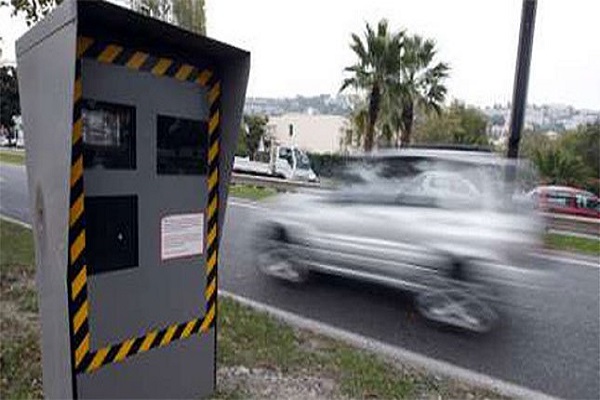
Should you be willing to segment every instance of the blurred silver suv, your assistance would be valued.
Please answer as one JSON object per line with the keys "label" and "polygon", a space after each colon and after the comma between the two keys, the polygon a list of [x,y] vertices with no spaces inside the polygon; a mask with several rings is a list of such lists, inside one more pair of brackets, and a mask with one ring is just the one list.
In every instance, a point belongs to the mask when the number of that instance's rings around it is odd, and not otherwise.
{"label": "blurred silver suv", "polygon": [[[435,322],[479,332],[489,331],[498,318],[491,301],[496,295],[494,282],[505,278],[519,268],[529,268],[528,255],[539,243],[543,226],[524,196],[531,174],[490,153],[440,150],[408,149],[349,159],[329,183],[329,190],[282,195],[271,203],[268,218],[259,228],[256,238],[257,267],[268,276],[295,283],[306,283],[311,272],[339,275],[416,292],[416,307],[424,317]],[[506,176],[516,176],[507,184]]]}

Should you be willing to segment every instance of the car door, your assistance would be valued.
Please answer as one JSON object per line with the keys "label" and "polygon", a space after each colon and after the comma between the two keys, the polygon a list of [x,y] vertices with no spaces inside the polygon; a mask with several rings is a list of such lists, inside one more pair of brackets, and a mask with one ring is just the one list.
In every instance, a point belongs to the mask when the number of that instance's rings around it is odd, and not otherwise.
{"label": "car door", "polygon": [[423,265],[427,253],[419,243],[422,239],[420,232],[422,213],[412,207],[397,207],[392,196],[387,199],[377,196],[358,196],[351,199],[324,202],[307,213],[304,221],[309,230],[311,261],[323,267],[334,268],[336,272],[361,276],[369,275],[373,279],[387,279],[402,280],[409,287],[417,274],[425,269],[418,269],[419,265]]}

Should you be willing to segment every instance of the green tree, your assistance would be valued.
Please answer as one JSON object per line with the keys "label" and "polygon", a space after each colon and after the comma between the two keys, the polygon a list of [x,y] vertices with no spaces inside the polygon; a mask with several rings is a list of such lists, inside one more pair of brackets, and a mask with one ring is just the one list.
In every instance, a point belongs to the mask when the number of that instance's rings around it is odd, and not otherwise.
{"label": "green tree", "polygon": [[367,107],[368,115],[368,122],[364,137],[364,150],[368,152],[372,150],[375,137],[375,129],[381,109],[382,99],[396,82],[400,68],[400,58],[404,32],[394,33],[389,31],[387,20],[381,20],[378,24],[376,32],[367,22],[364,41],[356,34],[352,34],[350,47],[357,57],[357,63],[344,69],[351,76],[343,80],[340,91],[352,88],[367,93],[368,103]]}
{"label": "green tree", "polygon": [[[524,131],[521,138],[520,145],[519,155],[523,158],[533,159],[534,152],[538,149],[545,151],[549,149],[553,145],[551,139],[542,133],[530,131]],[[506,149],[502,149],[504,154]]]}
{"label": "green tree", "polygon": [[600,131],[597,123],[580,127],[576,130],[563,133],[559,138],[552,139],[540,133],[525,132],[522,137],[520,147],[520,157],[529,158],[537,168],[541,182],[547,184],[568,185],[586,189],[596,193],[600,191],[598,177],[600,165],[598,150],[600,139]]}
{"label": "green tree", "polygon": [[247,143],[247,134],[246,125],[242,124],[239,131],[236,148],[235,152],[235,156],[246,157],[249,155]]}
{"label": "green tree", "polygon": [[167,22],[172,22],[172,0],[130,0],[130,7],[134,10],[142,14],[153,18],[160,19]]}
{"label": "green tree", "polygon": [[9,66],[0,67],[0,125],[9,131],[9,141],[14,137],[14,117],[20,115],[19,93],[18,90],[17,71],[15,67]]}
{"label": "green tree", "polygon": [[484,145],[488,145],[488,139],[486,133],[487,120],[484,114],[475,108],[466,106],[463,102],[454,101],[448,108],[442,109],[437,113],[429,114],[425,115],[423,122],[416,124],[414,135],[414,141],[418,143],[441,144]]}
{"label": "green tree", "polygon": [[400,116],[394,115],[391,121],[400,128],[401,134],[400,144],[405,147],[410,143],[417,106],[427,112],[432,111],[440,114],[442,105],[445,100],[447,89],[443,83],[448,76],[449,66],[443,62],[439,62],[433,65],[436,55],[435,42],[430,39],[423,39],[420,35],[405,36],[401,63],[400,78],[393,92],[393,99],[389,101],[395,110],[400,110]]}
{"label": "green tree", "polygon": [[534,150],[532,160],[537,168],[542,181],[547,184],[560,185],[566,185],[580,187],[585,186],[586,181],[589,173],[581,158],[558,146],[555,143],[546,148],[538,148]]}
{"label": "green tree", "polygon": [[204,8],[205,0],[130,0],[130,4],[131,8],[145,15],[162,20],[166,22],[172,23],[188,30],[201,34],[206,34],[206,24]]}
{"label": "green tree", "polygon": [[[204,6],[206,0],[129,0],[129,4],[131,8],[145,15],[173,23],[186,29],[202,34],[206,34],[206,24]],[[0,0],[0,6],[6,6],[11,7],[13,15],[24,14],[28,26],[32,25],[49,13],[53,8],[62,3],[63,0]]]}
{"label": "green tree", "polygon": [[245,115],[243,119],[246,126],[246,138],[245,142],[248,154],[251,160],[254,160],[261,142],[267,136],[267,125],[269,120],[267,116],[255,115]]}
{"label": "green tree", "polygon": [[575,130],[566,132],[560,137],[560,146],[575,155],[580,156],[585,165],[589,169],[590,177],[598,180],[600,177],[600,121],[596,121],[595,123],[587,124],[579,127]]}
{"label": "green tree", "polygon": [[204,35],[206,34],[205,4],[205,0],[173,0],[173,12],[175,21],[177,25],[191,31]]}
{"label": "green tree", "polygon": [[366,133],[369,121],[368,109],[366,102],[361,99],[354,99],[351,110],[342,128],[342,135],[341,140],[343,147],[359,148],[364,147],[363,141]]}
{"label": "green tree", "polygon": [[55,7],[60,4],[64,0],[0,0],[0,7],[7,6],[12,9],[12,15],[14,16],[18,14],[24,14],[27,25],[30,26],[42,18],[47,14]]}

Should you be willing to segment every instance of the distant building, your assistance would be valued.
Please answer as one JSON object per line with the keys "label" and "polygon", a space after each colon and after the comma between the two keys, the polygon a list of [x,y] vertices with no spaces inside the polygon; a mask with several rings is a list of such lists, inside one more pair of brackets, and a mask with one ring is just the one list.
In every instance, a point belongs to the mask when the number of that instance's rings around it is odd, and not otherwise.
{"label": "distant building", "polygon": [[[563,105],[541,105],[529,104],[526,109],[524,120],[524,129],[539,132],[555,131],[559,133],[568,130],[574,129],[581,125],[600,121],[600,111],[594,110],[578,110],[571,106]],[[510,103],[505,106],[496,104],[492,107],[486,107],[481,110],[488,116],[489,122],[488,133],[491,137],[495,137],[500,133],[500,129],[494,126],[502,125],[498,122],[502,119],[506,122],[507,129],[511,114]]]}
{"label": "distant building", "polygon": [[[316,115],[292,113],[276,116],[272,116],[269,120],[268,130],[280,143],[293,144],[306,151],[318,153],[335,153],[341,151],[342,130],[346,119],[341,116],[316,114]],[[292,127],[292,137],[290,134],[290,124]]]}
{"label": "distant building", "polygon": [[550,130],[543,133],[543,134],[551,140],[555,140],[559,137],[559,133],[555,131]]}

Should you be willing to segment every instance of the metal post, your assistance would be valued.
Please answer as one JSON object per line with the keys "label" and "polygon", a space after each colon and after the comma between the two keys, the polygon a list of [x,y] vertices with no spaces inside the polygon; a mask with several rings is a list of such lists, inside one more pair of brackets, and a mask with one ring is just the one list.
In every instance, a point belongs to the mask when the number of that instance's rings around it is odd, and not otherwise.
{"label": "metal post", "polygon": [[517,158],[518,154],[520,137],[523,125],[526,104],[529,74],[532,50],[537,0],[523,0],[520,30],[518,51],[517,58],[513,93],[509,140],[507,156],[510,158]]}

